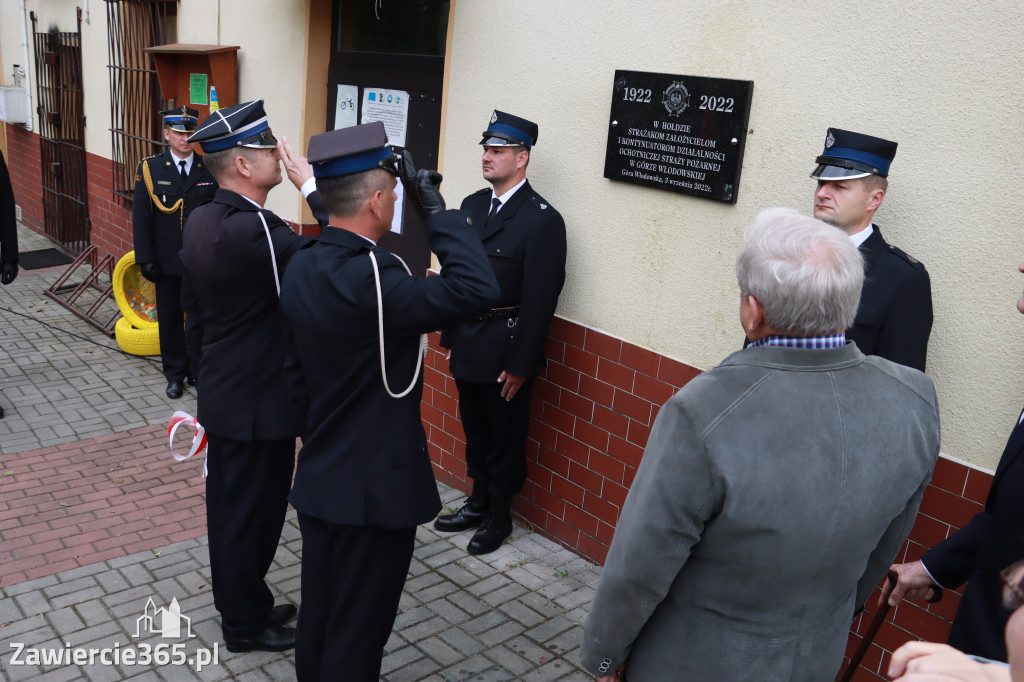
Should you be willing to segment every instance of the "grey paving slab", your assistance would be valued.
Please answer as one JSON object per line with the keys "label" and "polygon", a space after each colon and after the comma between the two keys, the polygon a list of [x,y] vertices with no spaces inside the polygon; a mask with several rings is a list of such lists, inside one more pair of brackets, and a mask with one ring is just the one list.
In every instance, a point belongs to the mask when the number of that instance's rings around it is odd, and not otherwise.
{"label": "grey paving slab", "polygon": [[[0,422],[0,454],[10,454],[166,422],[176,408],[195,414],[195,392],[189,388],[181,399],[171,400],[164,395],[166,385],[158,359],[123,354],[114,340],[45,295],[44,291],[63,273],[62,267],[21,271],[14,282],[0,288],[0,405],[6,414]],[[24,251],[53,246],[50,241],[19,224],[19,249]],[[71,277],[77,282],[89,271],[85,267]]]}
{"label": "grey paving slab", "polygon": [[[294,653],[227,653],[220,638],[219,617],[212,602],[205,538],[90,565],[0,589],[0,609],[7,623],[0,631],[0,680],[84,680],[100,682],[111,680],[158,680],[162,682],[294,680]],[[448,556],[448,563],[431,566],[421,563],[422,570],[408,579],[391,639],[386,647],[381,679],[390,682],[440,680],[589,680],[577,663],[581,623],[575,620],[596,585],[600,570],[543,537],[524,533],[511,546],[513,552],[500,561],[485,562],[461,552],[465,539],[458,536],[440,537],[427,530],[417,534],[417,552],[426,557]],[[193,663],[199,650],[217,652],[217,662],[197,671],[194,664],[179,665],[133,662],[129,665],[9,666],[11,642],[37,647],[110,647],[122,650],[165,645],[178,643]],[[182,614],[189,617],[193,637],[167,641],[142,631],[138,639],[139,620],[149,597],[161,608],[177,598]],[[270,581],[279,598],[297,601],[301,566],[300,551],[280,551],[275,559]],[[290,512],[285,534],[299,550],[301,543],[294,512]],[[573,565],[571,576],[551,567]],[[529,589],[519,581],[526,575],[537,589]],[[562,580],[568,584],[565,590],[554,589]],[[296,590],[281,589],[294,581]],[[527,565],[539,568],[526,574]]]}

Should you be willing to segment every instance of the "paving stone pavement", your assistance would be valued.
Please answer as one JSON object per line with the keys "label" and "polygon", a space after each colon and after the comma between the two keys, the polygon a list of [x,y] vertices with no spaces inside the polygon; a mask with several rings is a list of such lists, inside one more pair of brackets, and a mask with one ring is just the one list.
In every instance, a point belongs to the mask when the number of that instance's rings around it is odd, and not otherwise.
{"label": "paving stone pavement", "polygon": [[[0,288],[0,404],[6,415],[0,422],[0,454],[13,453],[86,439],[148,425],[168,423],[169,410],[180,409],[195,415],[195,390],[188,386],[181,399],[172,401],[165,397],[166,384],[158,358],[140,358],[122,353],[114,340],[43,294],[66,268],[62,267],[20,271],[14,282]],[[50,241],[19,224],[19,251],[52,247]],[[84,302],[94,295],[90,291],[81,298]],[[82,281],[77,274],[69,281]]]}
{"label": "paving stone pavement", "polygon": [[[115,342],[42,294],[64,268],[22,271],[14,283],[0,289],[0,404],[7,414],[0,422],[0,680],[93,681],[295,680],[293,653],[232,654],[224,650],[210,584],[202,481],[199,462],[176,463],[164,448],[167,420],[175,408],[195,413],[194,391],[175,401],[167,400],[158,363],[117,353]],[[417,529],[417,545],[395,627],[386,649],[381,680],[577,681],[592,678],[577,666],[581,630],[601,569],[520,525],[509,542],[489,556],[471,557],[463,550],[471,534],[439,535],[428,525]],[[301,539],[294,511],[290,511],[268,582],[280,600],[299,604]],[[155,609],[172,609],[174,601],[186,619],[179,638],[146,627]],[[20,249],[47,248],[49,240],[19,227]],[[451,509],[462,503],[462,492],[439,485],[443,502]],[[107,665],[98,651],[113,648],[117,662]],[[69,657],[70,664],[53,662],[56,655]]]}
{"label": "paving stone pavement", "polygon": [[[91,564],[0,588],[0,678],[6,681],[195,680],[295,680],[293,652],[232,654],[224,649],[211,590],[206,536],[200,537]],[[443,536],[424,525],[417,530],[417,545],[392,636],[386,646],[381,679],[393,682],[474,680],[583,681],[593,679],[577,666],[581,629],[600,572],[594,565],[517,525],[512,540],[490,556],[471,557],[462,550],[471,533]],[[268,582],[281,602],[299,603],[301,539],[294,511],[290,511]],[[149,599],[158,610],[176,601],[187,621],[177,639],[148,633],[142,621]],[[120,664],[105,664],[99,654],[80,665],[41,664],[38,656],[77,650],[101,650],[118,650]],[[442,487],[443,498],[451,505],[461,503],[462,493]],[[166,656],[171,661],[142,663],[144,649],[153,657]],[[196,665],[196,657],[209,655],[206,666]],[[127,650],[136,651],[135,661],[124,657]]]}

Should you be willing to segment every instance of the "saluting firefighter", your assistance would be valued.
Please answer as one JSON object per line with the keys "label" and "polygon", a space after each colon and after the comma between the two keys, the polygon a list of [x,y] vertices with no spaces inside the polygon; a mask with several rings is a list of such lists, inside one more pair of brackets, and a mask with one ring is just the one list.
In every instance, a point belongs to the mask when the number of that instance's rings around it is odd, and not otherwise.
{"label": "saluting firefighter", "polygon": [[218,184],[188,140],[198,123],[198,111],[183,106],[161,113],[164,123],[163,134],[169,149],[141,161],[136,175],[132,215],[135,258],[144,277],[154,283],[159,321],[159,337],[163,371],[168,382],[166,396],[175,400],[182,396],[184,380],[194,383],[197,368],[191,368],[186,343],[183,308],[180,300],[183,271],[179,255],[182,245],[182,228],[193,208],[213,200]]}
{"label": "saluting firefighter", "polygon": [[442,333],[441,345],[450,349],[448,365],[457,385],[462,423],[465,431],[467,468],[474,485],[470,499],[459,511],[436,518],[434,528],[455,533],[480,525],[466,547],[471,555],[485,554],[496,550],[513,531],[510,513],[511,498],[522,489],[526,478],[525,448],[530,417],[530,398],[536,372],[545,363],[544,348],[565,276],[566,234],[563,218],[555,208],[532,188],[525,175],[539,127],[531,121],[495,110],[481,140],[483,177],[493,186],[468,196],[460,207],[470,213],[500,287],[500,295],[494,306]]}
{"label": "saluting firefighter", "polygon": [[[186,223],[181,257],[184,273],[181,297],[190,322],[201,320],[201,355],[199,365],[198,419],[205,429],[208,442],[206,505],[214,605],[220,613],[222,631],[227,649],[236,653],[254,650],[281,651],[295,647],[295,630],[287,625],[298,613],[293,603],[274,604],[274,594],[266,581],[284,525],[295,455],[295,444],[305,413],[286,393],[284,323],[279,304],[280,284],[294,254],[313,243],[311,237],[298,235],[283,219],[264,208],[270,191],[282,181],[281,159],[286,145],[275,138],[261,99],[225,108],[206,118],[190,139],[201,144],[207,163],[220,185],[213,200],[195,211]],[[297,171],[307,165],[304,158],[291,156]]]}

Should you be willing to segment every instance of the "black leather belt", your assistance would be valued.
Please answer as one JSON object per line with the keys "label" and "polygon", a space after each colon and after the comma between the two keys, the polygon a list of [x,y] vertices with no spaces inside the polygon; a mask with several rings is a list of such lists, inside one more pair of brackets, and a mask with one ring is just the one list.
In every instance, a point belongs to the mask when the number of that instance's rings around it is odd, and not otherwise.
{"label": "black leather belt", "polygon": [[477,317],[479,321],[502,320],[514,320],[518,318],[520,306],[509,306],[511,307],[495,308],[491,309]]}

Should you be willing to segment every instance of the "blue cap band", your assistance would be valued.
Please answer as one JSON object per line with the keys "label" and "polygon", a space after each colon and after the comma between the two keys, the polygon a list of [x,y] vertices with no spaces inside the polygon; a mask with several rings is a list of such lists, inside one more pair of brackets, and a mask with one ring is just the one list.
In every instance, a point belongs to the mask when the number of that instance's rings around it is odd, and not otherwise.
{"label": "blue cap band", "polygon": [[389,144],[381,148],[342,158],[334,159],[313,165],[314,178],[324,178],[342,176],[369,170],[379,167],[380,162],[394,156],[394,151]]}
{"label": "blue cap band", "polygon": [[255,126],[230,133],[223,137],[199,141],[202,147],[204,152],[213,152],[225,150],[234,147],[238,142],[257,135],[262,132],[270,129],[269,122],[265,119],[263,122]]}
{"label": "blue cap band", "polygon": [[832,147],[834,148],[824,150],[821,163],[828,163],[825,159],[832,158],[848,160],[866,164],[873,168],[877,168],[879,175],[884,177],[888,175],[891,161],[885,158],[862,150],[847,148]]}
{"label": "blue cap band", "polygon": [[531,147],[535,144],[532,137],[522,130],[506,124],[500,123],[492,123],[484,134],[494,132],[501,133],[509,136],[523,143],[524,146]]}

